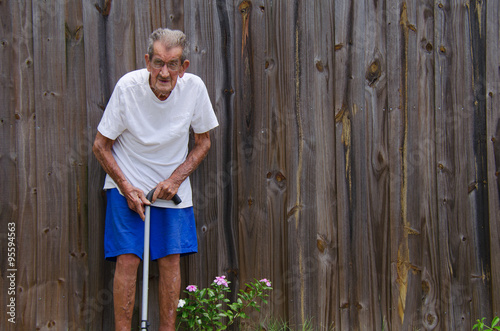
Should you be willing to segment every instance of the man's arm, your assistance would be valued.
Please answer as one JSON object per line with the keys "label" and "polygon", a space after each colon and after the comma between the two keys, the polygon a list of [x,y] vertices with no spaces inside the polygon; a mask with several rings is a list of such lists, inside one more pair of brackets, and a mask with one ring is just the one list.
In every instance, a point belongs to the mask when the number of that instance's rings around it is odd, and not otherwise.
{"label": "man's arm", "polygon": [[211,146],[211,144],[209,132],[198,134],[194,133],[195,141],[194,146],[189,153],[186,159],[172,174],[169,178],[159,183],[153,196],[152,200],[153,202],[158,198],[168,200],[172,199],[177,192],[179,187],[182,183],[199,165],[206,156]]}
{"label": "man's arm", "polygon": [[104,136],[98,131],[93,146],[93,151],[96,157],[105,171],[114,181],[118,186],[123,195],[126,197],[129,208],[138,213],[143,220],[145,219],[145,209],[144,205],[149,205],[150,203],[146,198],[143,192],[129,183],[113,156],[111,150],[115,141]]}

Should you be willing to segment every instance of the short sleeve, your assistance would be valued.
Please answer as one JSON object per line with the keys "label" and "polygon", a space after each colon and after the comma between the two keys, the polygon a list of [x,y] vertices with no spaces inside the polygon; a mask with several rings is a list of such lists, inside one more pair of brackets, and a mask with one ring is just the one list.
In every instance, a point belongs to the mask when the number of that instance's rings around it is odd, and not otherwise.
{"label": "short sleeve", "polygon": [[126,128],[123,115],[124,109],[122,102],[122,89],[117,84],[106,107],[103,115],[97,129],[104,136],[110,139],[115,140]]}
{"label": "short sleeve", "polygon": [[195,133],[203,133],[211,130],[219,125],[219,124],[212,106],[206,87],[202,81],[200,80],[198,88],[198,92],[197,96],[196,105],[191,123],[192,128]]}

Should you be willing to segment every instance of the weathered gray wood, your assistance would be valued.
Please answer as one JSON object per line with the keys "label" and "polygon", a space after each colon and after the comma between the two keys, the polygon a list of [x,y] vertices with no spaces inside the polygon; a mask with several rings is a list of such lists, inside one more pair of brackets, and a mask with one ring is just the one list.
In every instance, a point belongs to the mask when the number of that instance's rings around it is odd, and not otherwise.
{"label": "weathered gray wood", "polygon": [[[16,301],[12,309],[11,298],[16,299],[17,272],[7,271],[16,269],[19,252],[17,246],[20,242],[15,236],[21,232],[13,230],[19,223],[19,217],[17,204],[19,200],[16,156],[17,152],[16,136],[16,119],[15,114],[17,81],[11,79],[16,69],[12,67],[12,62],[17,62],[15,54],[16,49],[15,40],[12,34],[16,31],[15,24],[17,17],[12,17],[12,8],[16,4],[10,2],[0,3],[0,18],[2,22],[0,29],[0,98],[3,103],[0,113],[0,138],[2,142],[0,149],[0,180],[2,184],[0,191],[0,236],[2,244],[0,248],[2,270],[0,274],[0,304],[4,307],[2,316],[0,318],[0,325],[5,326],[5,330],[15,330],[15,324],[9,321],[15,321],[15,317],[8,314],[12,311],[16,314]],[[9,261],[8,256],[15,259]]]}
{"label": "weathered gray wood", "polygon": [[[500,242],[498,239],[500,235],[500,183],[499,179],[500,165],[500,115],[498,110],[500,107],[499,96],[500,98],[500,74],[498,70],[500,67],[500,2],[488,1],[486,9],[486,74],[485,78],[486,82],[487,132],[486,138],[488,163],[488,188],[490,245],[491,271],[491,288],[490,293],[499,293],[500,289],[500,263],[498,254],[492,253],[500,251]],[[486,316],[489,321],[495,316],[500,316],[500,299],[497,295],[492,295],[492,315]]]}
{"label": "weathered gray wood", "polygon": [[386,33],[387,21],[385,2],[376,2],[366,1],[367,11],[365,17],[366,23],[365,32],[367,36],[366,40],[365,73],[366,108],[367,118],[372,123],[367,123],[368,140],[367,167],[368,184],[366,189],[370,192],[379,192],[375,194],[369,194],[367,198],[369,202],[368,208],[369,222],[367,230],[371,236],[369,249],[373,265],[371,285],[374,289],[374,293],[379,293],[375,297],[371,294],[370,310],[372,315],[373,329],[380,330],[386,328],[391,306],[390,285],[386,280],[391,278],[390,243],[390,225],[389,208],[391,199],[389,189],[391,172],[389,168],[388,109],[388,74],[394,70],[393,64],[388,61],[388,54],[394,51],[387,43],[388,37]]}
{"label": "weathered gray wood", "polygon": [[401,223],[402,235],[399,248],[401,253],[398,260],[398,277],[404,285],[404,290],[399,293],[404,301],[404,317],[402,323],[402,329],[410,329],[422,328],[423,324],[421,313],[422,309],[422,285],[422,228],[421,204],[425,204],[425,197],[420,196],[424,192],[417,189],[425,176],[422,169],[426,157],[420,153],[420,121],[425,118],[422,113],[432,103],[427,97],[425,87],[427,85],[426,76],[422,75],[419,80],[411,77],[417,77],[422,69],[421,61],[425,60],[426,53],[422,54],[420,33],[425,29],[425,21],[417,21],[420,14],[419,1],[408,1],[403,4],[399,26],[402,32],[402,51],[401,55],[402,63],[402,141],[401,152],[402,156],[401,173],[402,177],[401,186],[401,204],[402,212]]}
{"label": "weathered gray wood", "polygon": [[[17,264],[16,317],[15,329],[20,330],[36,329],[36,304],[37,300],[36,285],[36,257],[36,239],[37,235],[36,218],[36,172],[35,129],[35,109],[33,51],[33,32],[32,28],[33,20],[31,3],[10,1],[10,16],[12,20],[12,45],[15,55],[11,64],[2,65],[2,69],[12,66],[12,82],[14,90],[12,95],[15,99],[14,108],[6,108],[13,113],[16,120],[15,126],[17,150],[16,155],[16,167],[17,195],[11,196],[17,205],[17,215],[10,220],[16,222],[17,252],[16,260]],[[0,325],[7,325],[1,321]],[[6,100],[2,96],[0,100]]]}
{"label": "weathered gray wood", "polygon": [[486,96],[486,7],[483,2],[475,0],[465,3],[467,10],[467,20],[466,29],[467,39],[466,49],[471,51],[465,51],[467,62],[471,65],[464,65],[468,72],[467,83],[470,90],[465,92],[464,105],[465,111],[464,120],[468,125],[468,130],[465,134],[469,151],[464,161],[467,165],[468,200],[470,207],[469,216],[465,223],[467,227],[467,235],[461,240],[470,243],[470,285],[470,295],[472,299],[471,317],[468,327],[472,327],[476,316],[491,316],[491,301],[490,303],[491,278],[485,275],[491,275],[490,243],[489,224],[491,220],[488,213],[487,158],[487,119]]}
{"label": "weathered gray wood", "polygon": [[[334,1],[315,1],[312,5],[305,1],[302,6],[307,18],[304,22],[308,27],[307,35],[303,37],[305,54],[303,57],[304,75],[307,86],[307,97],[302,98],[302,106],[306,111],[305,122],[306,130],[312,133],[307,141],[310,148],[310,156],[304,156],[305,168],[309,174],[304,183],[304,195],[311,210],[310,215],[316,220],[316,224],[311,227],[309,243],[314,248],[309,257],[308,263],[309,281],[316,282],[316,286],[307,297],[307,304],[311,307],[317,305],[319,309],[310,313],[319,329],[329,329],[335,326],[339,319],[338,282],[337,232],[336,217],[336,176],[333,165],[335,164],[335,118],[334,99],[335,95],[334,56]],[[328,296],[320,295],[329,292]]]}
{"label": "weathered gray wood", "polygon": [[404,205],[406,191],[403,186],[404,174],[402,149],[403,150],[406,103],[404,80],[404,73],[405,65],[403,56],[405,51],[405,42],[404,27],[401,23],[403,15],[407,13],[406,3],[398,0],[388,0],[386,4],[387,12],[387,66],[388,80],[387,84],[388,98],[388,103],[386,111],[388,111],[388,157],[390,177],[389,186],[390,201],[389,208],[389,229],[390,247],[389,251],[390,261],[390,278],[391,308],[388,312],[387,321],[387,327],[391,330],[397,330],[402,329],[405,311],[407,283],[405,266],[403,259],[407,258],[407,249],[402,241],[403,237],[402,220],[405,216]]}
{"label": "weathered gray wood", "polygon": [[[387,47],[385,2],[379,2],[365,1],[365,46],[364,75],[365,93],[364,110],[366,121],[366,155],[364,159],[366,163],[366,206],[366,243],[370,245],[364,249],[367,256],[368,285],[371,289],[368,297],[364,300],[368,310],[367,327],[381,331],[386,323],[390,299],[386,279],[390,279],[390,263],[388,256],[390,247],[388,238],[389,220],[389,208],[390,198],[389,193],[388,142],[387,129],[388,125],[387,106],[387,76],[392,67],[387,61],[387,52],[391,51]],[[373,195],[369,192],[379,192]]]}
{"label": "weathered gray wood", "polygon": [[[258,43],[260,39],[264,39],[264,66],[254,66],[258,70],[264,70],[264,75],[261,89],[257,86],[253,87],[262,93],[262,99],[255,94],[255,101],[264,114],[262,125],[264,132],[259,135],[262,140],[258,140],[260,149],[265,153],[264,167],[257,177],[266,176],[265,191],[261,192],[266,198],[267,218],[268,228],[266,234],[270,241],[269,245],[271,262],[269,278],[273,283],[273,292],[270,298],[271,306],[269,319],[287,320],[289,315],[286,290],[292,280],[292,272],[286,260],[278,257],[287,255],[286,224],[289,220],[288,211],[285,206],[287,197],[288,175],[286,168],[284,146],[286,145],[285,134],[287,117],[282,113],[285,106],[285,91],[281,90],[279,82],[283,79],[284,74],[282,61],[286,61],[283,57],[288,56],[287,52],[280,52],[280,45],[285,45],[286,39],[285,35],[279,32],[279,22],[281,14],[284,10],[276,3],[265,1],[258,6],[254,5],[253,13],[249,24],[253,30],[251,42]],[[282,87],[288,89],[293,88],[293,82],[289,84]],[[242,23],[241,40],[245,37]],[[240,17],[243,22],[244,17],[243,12]],[[259,50],[254,45],[254,52]],[[244,172],[238,176],[246,176]],[[254,23],[257,19],[261,24]],[[244,267],[250,269],[249,265]],[[247,38],[245,42],[250,42]]]}
{"label": "weathered gray wood", "polygon": [[87,203],[88,199],[87,177],[88,153],[86,97],[86,91],[81,82],[86,80],[85,69],[85,61],[83,17],[83,9],[81,4],[65,2],[65,38],[66,70],[64,98],[64,108],[66,112],[70,111],[74,116],[65,116],[65,129],[67,133],[67,172],[68,218],[75,221],[68,222],[68,261],[69,265],[68,276],[68,322],[69,328],[86,328],[86,323],[82,308],[86,303],[88,296],[88,243],[88,229],[87,225],[88,215]]}
{"label": "weathered gray wood", "polygon": [[[235,19],[234,52],[233,56],[235,81],[234,90],[234,101],[234,111],[235,159],[238,165],[236,174],[237,178],[238,196],[237,200],[239,280],[241,288],[247,283],[257,279],[267,278],[273,281],[273,286],[280,290],[282,272],[275,272],[276,265],[260,258],[264,256],[274,257],[282,250],[273,245],[272,237],[280,243],[282,239],[280,221],[270,217],[271,213],[268,189],[275,177],[271,174],[277,172],[269,160],[270,148],[274,134],[279,127],[273,126],[268,117],[272,111],[267,103],[268,72],[265,67],[269,68],[268,39],[264,37],[270,27],[266,25],[266,15],[275,10],[274,5],[263,1],[241,1],[233,10]],[[282,301],[265,309],[261,317],[257,316],[256,321],[262,323],[271,316],[284,316]]]}
{"label": "weathered gray wood", "polygon": [[64,329],[68,327],[68,285],[69,276],[68,271],[69,261],[68,257],[69,223],[68,171],[70,166],[67,158],[68,144],[67,146],[68,130],[66,120],[70,115],[64,108],[66,74],[65,45],[64,22],[64,5],[59,2],[33,2],[34,30],[33,28],[34,81],[36,120],[37,218],[36,258],[37,276],[37,307],[36,326],[41,330],[56,328]]}
{"label": "weathered gray wood", "polygon": [[[352,3],[343,1],[335,1],[335,44],[334,48],[335,54],[334,62],[335,90],[335,144],[335,162],[336,180],[337,202],[338,236],[338,263],[347,267],[338,270],[339,303],[340,318],[335,325],[343,330],[347,330],[356,328],[351,317],[352,294],[352,262],[350,258],[351,244],[349,238],[349,225],[351,218],[350,214],[351,162],[352,149],[351,138],[350,103],[348,99],[351,66],[350,65],[352,27],[353,14]],[[349,23],[343,20],[347,16]]]}
{"label": "weathered gray wood", "polygon": [[475,282],[474,278],[475,270],[474,253],[468,243],[475,242],[472,226],[476,221],[474,204],[468,196],[474,187],[472,178],[474,170],[468,167],[468,160],[474,160],[472,136],[473,128],[472,116],[474,112],[472,92],[473,78],[471,71],[473,64],[469,56],[471,43],[469,30],[470,20],[467,14],[468,10],[464,4],[454,3],[437,7],[438,15],[436,35],[439,45],[436,84],[436,125],[438,174],[437,178],[440,227],[440,266],[442,286],[441,299],[443,303],[443,313],[451,317],[444,320],[444,327],[448,329],[467,329],[472,327],[471,313],[480,313],[470,309],[469,299],[472,295],[471,282]]}
{"label": "weathered gray wood", "polygon": [[434,97],[435,59],[436,47],[434,43],[434,1],[417,1],[415,11],[415,50],[417,57],[415,64],[414,82],[413,86],[417,93],[414,100],[414,110],[410,109],[415,137],[410,143],[409,164],[414,170],[412,177],[409,204],[410,215],[415,215],[409,234],[412,241],[412,265],[417,267],[414,271],[418,273],[415,295],[417,305],[416,309],[422,311],[413,320],[416,326],[428,330],[440,330],[441,317],[439,295],[439,251],[438,236],[435,230],[438,226],[436,199],[436,184],[435,175],[436,171],[435,140],[435,102]]}
{"label": "weathered gray wood", "polygon": [[[233,300],[239,285],[238,253],[236,211],[236,192],[233,180],[235,175],[233,116],[234,72],[232,61],[235,52],[233,43],[234,33],[232,23],[234,19],[233,3],[226,1],[218,1],[210,3],[193,1],[184,1],[185,29],[192,32],[188,35],[190,42],[190,67],[188,71],[200,76],[204,81],[208,89],[214,109],[219,121],[219,127],[211,132],[212,146],[209,154],[191,178],[194,189],[195,216],[197,221],[199,253],[187,259],[186,264],[190,269],[186,273],[188,283],[206,287],[219,275],[226,275],[232,283]],[[220,145],[223,140],[227,146]],[[213,262],[207,264],[208,259]]]}
{"label": "weathered gray wood", "polygon": [[306,209],[302,187],[305,176],[304,162],[305,138],[303,128],[303,120],[307,112],[301,101],[307,96],[302,57],[304,50],[303,46],[306,37],[299,28],[303,19],[302,7],[298,3],[271,2],[266,4],[266,12],[269,16],[267,23],[267,48],[269,56],[267,70],[269,77],[268,84],[269,122],[273,137],[269,149],[268,173],[270,189],[277,190],[278,194],[270,200],[271,216],[272,222],[280,222],[281,226],[275,235],[282,245],[280,252],[283,257],[279,267],[283,268],[283,274],[275,280],[275,285],[282,286],[277,288],[286,298],[293,298],[293,300],[280,300],[281,307],[286,313],[291,326],[298,328],[306,320],[307,299],[305,295],[308,289],[309,257],[305,252],[307,246],[312,244],[306,233],[302,231],[306,222]]}
{"label": "weathered gray wood", "polygon": [[112,316],[112,282],[109,270],[109,262],[104,262],[104,247],[103,243],[104,229],[104,218],[105,206],[102,188],[104,181],[104,174],[98,162],[92,154],[92,145],[102,113],[111,92],[107,87],[108,73],[106,63],[104,17],[97,9],[94,3],[83,2],[83,37],[85,49],[85,75],[86,117],[87,131],[85,144],[89,156],[87,160],[87,205],[88,211],[87,215],[88,241],[88,292],[85,302],[81,307],[86,326],[89,330],[112,329],[113,318],[103,318],[103,316]]}
{"label": "weathered gray wood", "polygon": [[[446,126],[447,118],[452,119],[452,107],[449,96],[451,92],[449,73],[451,48],[450,42],[447,42],[444,32],[448,30],[450,25],[449,20],[451,10],[447,5],[441,4],[435,7],[435,12],[436,68],[435,88],[436,106],[436,149],[437,179],[438,217],[444,221],[439,223],[440,262],[439,266],[441,287],[440,294],[442,310],[441,313],[451,316],[453,301],[451,294],[451,280],[452,274],[450,269],[449,254],[450,250],[449,245],[447,222],[443,220],[457,219],[448,208],[454,205],[447,185],[449,178],[453,176],[450,166],[451,151],[452,147],[451,143],[444,139],[452,134],[447,131],[455,132]],[[443,319],[441,325],[443,329],[455,329],[455,324],[449,319]]]}

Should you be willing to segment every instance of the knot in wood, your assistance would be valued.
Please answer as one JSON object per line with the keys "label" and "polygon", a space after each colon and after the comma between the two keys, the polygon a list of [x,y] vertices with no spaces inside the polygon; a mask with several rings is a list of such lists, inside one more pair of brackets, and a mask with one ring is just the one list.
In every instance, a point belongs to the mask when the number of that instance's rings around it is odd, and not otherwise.
{"label": "knot in wood", "polygon": [[242,1],[239,6],[238,8],[241,14],[244,15],[248,14],[248,13],[251,9],[251,2],[249,1]]}
{"label": "knot in wood", "polygon": [[369,66],[366,73],[365,77],[368,82],[369,86],[372,86],[378,79],[381,75],[380,62],[378,59],[375,59]]}

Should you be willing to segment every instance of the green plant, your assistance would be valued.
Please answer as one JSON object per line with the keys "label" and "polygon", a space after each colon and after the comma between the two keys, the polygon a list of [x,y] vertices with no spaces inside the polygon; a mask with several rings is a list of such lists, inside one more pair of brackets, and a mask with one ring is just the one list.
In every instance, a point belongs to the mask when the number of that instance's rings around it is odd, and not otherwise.
{"label": "green plant", "polygon": [[189,285],[184,292],[188,295],[186,299],[179,300],[178,311],[179,329],[185,324],[191,330],[223,330],[233,323],[239,318],[248,318],[244,310],[250,307],[260,312],[260,306],[256,299],[260,299],[262,303],[267,304],[266,298],[268,297],[267,291],[272,290],[271,283],[268,279],[257,280],[246,284],[244,289],[240,289],[237,295],[237,301],[232,303],[226,296],[231,291],[229,287],[230,281],[226,280],[226,276],[220,276],[215,278],[211,286],[200,290],[194,285]]}
{"label": "green plant", "polygon": [[485,318],[484,317],[480,320],[478,319],[472,330],[476,329],[476,327],[478,331],[482,331],[487,330],[485,331],[492,330],[500,330],[500,326],[498,326],[496,325],[500,322],[500,318],[498,317],[493,318],[491,325],[491,326],[486,325],[484,322]]}

